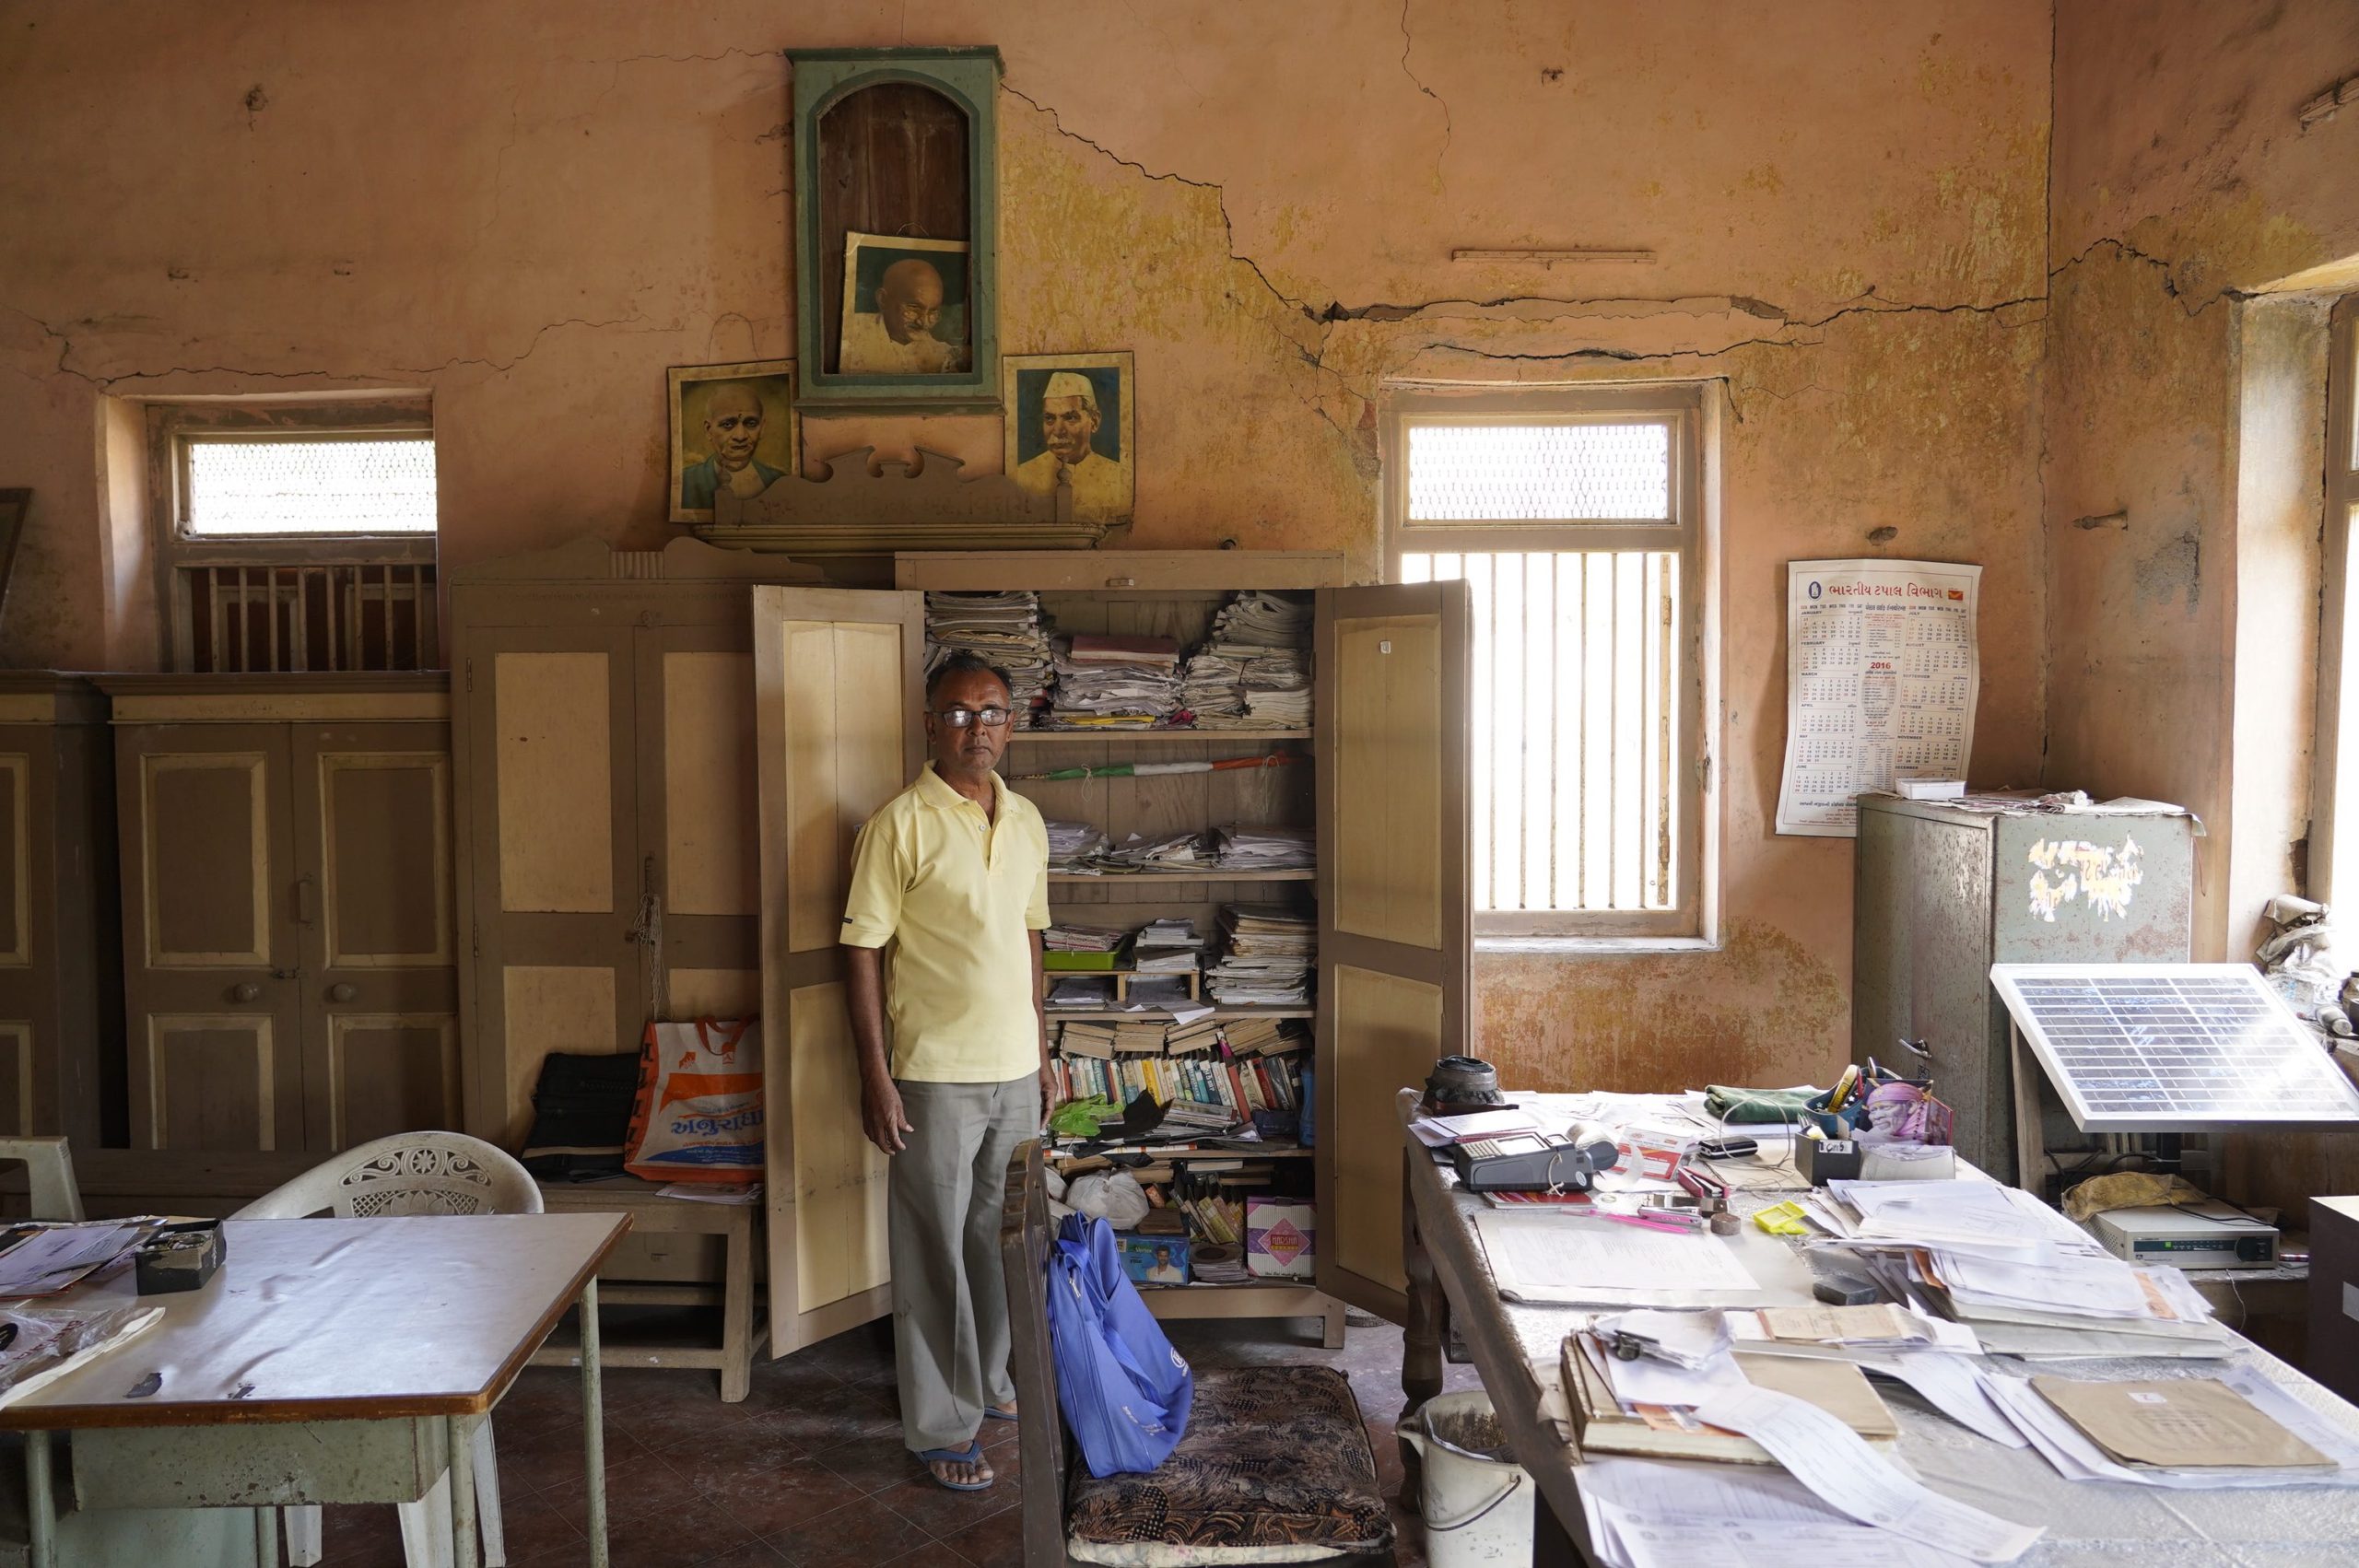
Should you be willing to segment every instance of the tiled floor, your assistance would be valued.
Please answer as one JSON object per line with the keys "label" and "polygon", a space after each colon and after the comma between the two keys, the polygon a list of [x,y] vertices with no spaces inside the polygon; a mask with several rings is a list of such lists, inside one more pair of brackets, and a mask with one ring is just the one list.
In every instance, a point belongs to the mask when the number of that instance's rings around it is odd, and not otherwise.
{"label": "tiled floor", "polygon": [[[616,1371],[604,1377],[610,1540],[614,1568],[1019,1568],[1017,1527],[1020,1477],[1014,1426],[988,1422],[983,1438],[1000,1481],[984,1493],[957,1494],[933,1485],[901,1445],[888,1327],[879,1323],[757,1367],[748,1400],[722,1405],[710,1374]],[[586,1562],[578,1373],[535,1368],[499,1408],[496,1423],[511,1568],[569,1568]],[[1388,1495],[1401,1480],[1392,1421],[1400,1407],[1401,1331],[1386,1325],[1351,1328],[1344,1351],[1321,1350],[1308,1321],[1171,1324],[1174,1344],[1200,1367],[1312,1361],[1344,1368],[1362,1407]],[[402,1554],[391,1508],[326,1509],[323,1568],[400,1568]],[[1424,1563],[1418,1524],[1395,1508],[1403,1565]],[[1470,1369],[1451,1368],[1451,1386],[1472,1386]]]}

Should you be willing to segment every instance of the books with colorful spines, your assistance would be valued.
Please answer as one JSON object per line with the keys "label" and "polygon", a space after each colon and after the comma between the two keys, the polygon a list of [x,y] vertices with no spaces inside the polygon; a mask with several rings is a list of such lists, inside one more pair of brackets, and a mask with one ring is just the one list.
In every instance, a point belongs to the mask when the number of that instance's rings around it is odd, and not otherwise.
{"label": "books with colorful spines", "polygon": [[1249,1115],[1253,1111],[1270,1108],[1259,1076],[1252,1071],[1250,1062],[1232,1062],[1227,1065],[1227,1071],[1235,1082],[1239,1101]]}

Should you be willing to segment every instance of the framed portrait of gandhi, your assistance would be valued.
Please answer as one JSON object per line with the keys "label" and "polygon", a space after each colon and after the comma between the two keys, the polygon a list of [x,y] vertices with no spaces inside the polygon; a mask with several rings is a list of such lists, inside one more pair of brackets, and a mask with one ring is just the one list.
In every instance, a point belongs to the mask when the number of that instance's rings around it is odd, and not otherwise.
{"label": "framed portrait of gandhi", "polygon": [[710,522],[714,516],[714,497],[723,488],[748,498],[799,470],[799,456],[793,410],[795,361],[789,359],[671,369],[668,372],[670,424],[669,521],[681,523]]}
{"label": "framed portrait of gandhi", "polygon": [[1006,357],[1002,359],[1005,473],[1023,489],[1046,496],[1062,483],[1072,488],[1074,516],[1093,521],[1123,521],[1133,517],[1134,486],[1133,356],[1128,351],[1100,353]]}
{"label": "framed portrait of gandhi", "polygon": [[853,231],[846,236],[839,368],[846,374],[891,375],[943,375],[967,372],[972,361],[968,334],[967,242],[885,236]]}

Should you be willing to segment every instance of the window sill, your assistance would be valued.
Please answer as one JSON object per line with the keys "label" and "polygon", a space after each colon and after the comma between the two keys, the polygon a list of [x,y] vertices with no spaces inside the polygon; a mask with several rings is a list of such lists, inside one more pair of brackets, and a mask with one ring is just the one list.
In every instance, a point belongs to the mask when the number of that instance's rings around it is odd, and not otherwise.
{"label": "window sill", "polygon": [[1611,937],[1477,935],[1473,941],[1475,954],[1561,956],[1610,956],[1716,953],[1721,946],[1715,939],[1700,937],[1668,937],[1648,936]]}

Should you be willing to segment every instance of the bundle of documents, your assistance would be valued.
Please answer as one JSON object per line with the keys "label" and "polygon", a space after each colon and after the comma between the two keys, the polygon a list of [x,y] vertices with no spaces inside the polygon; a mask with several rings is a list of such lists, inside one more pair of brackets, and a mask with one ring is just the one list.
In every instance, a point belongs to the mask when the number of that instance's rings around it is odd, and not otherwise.
{"label": "bundle of documents", "polygon": [[[1562,1348],[1562,1371],[1579,1445],[1584,1453],[1623,1454],[1763,1465],[1776,1462],[1762,1446],[1738,1433],[1715,1428],[1696,1418],[1695,1410],[1722,1390],[1752,1385],[1784,1392],[1829,1411],[1874,1447],[1889,1449],[1898,1445],[1899,1425],[1861,1372],[1846,1362],[1731,1354],[1723,1347],[1701,1357],[1691,1366],[1651,1353],[1626,1360],[1611,1353],[1613,1318],[1592,1330],[1567,1336]],[[1674,1321],[1710,1315],[1652,1311],[1620,1315],[1622,1319],[1656,1318]]]}
{"label": "bundle of documents", "polygon": [[1250,722],[1242,685],[1248,658],[1232,657],[1204,646],[1190,655],[1182,670],[1180,705],[1194,727],[1207,729],[1241,728]]}
{"label": "bundle of documents", "polygon": [[1818,1213],[1842,1232],[1829,1246],[1852,1249],[1890,1293],[1972,1328],[1986,1350],[1998,1353],[2041,1357],[2142,1354],[2214,1356],[2226,1355],[2237,1342],[2177,1269],[2137,1267],[2110,1257],[2096,1241],[2060,1214],[2021,1190],[1980,1178],[1941,1181],[1834,1182]]}
{"label": "bundle of documents", "polygon": [[1140,974],[1193,974],[1199,967],[1198,953],[1204,946],[1204,939],[1196,932],[1192,919],[1181,918],[1155,919],[1138,931],[1132,941],[1132,967]]}
{"label": "bundle of documents", "polygon": [[2117,1480],[2184,1491],[2297,1486],[2359,1486],[2359,1443],[2270,1378],[2251,1369],[2236,1366],[2214,1377],[2134,1381],[2088,1381],[2049,1376],[1989,1377],[1994,1398],[2031,1442],[2067,1479]]}
{"label": "bundle of documents", "polygon": [[1096,954],[1111,954],[1120,949],[1128,933],[1121,929],[1093,926],[1061,920],[1042,931],[1043,946],[1049,952]]}
{"label": "bundle of documents", "polygon": [[1211,864],[1213,858],[1206,848],[1201,833],[1184,831],[1150,838],[1133,833],[1122,844],[1101,854],[1100,860],[1109,870],[1129,872],[1200,872]]}
{"label": "bundle of documents", "polygon": [[1315,965],[1317,931],[1316,916],[1283,907],[1224,905],[1219,918],[1226,946],[1218,963],[1205,976],[1214,1000],[1225,1005],[1272,1005],[1298,1007],[1308,1005],[1312,970]]}
{"label": "bundle of documents", "polygon": [[1053,659],[1055,680],[1051,695],[1050,726],[1077,725],[1104,728],[1144,728],[1168,719],[1180,702],[1177,644],[1169,638],[1077,634],[1058,644]]}
{"label": "bundle of documents", "polygon": [[1050,1010],[1066,1009],[1098,1011],[1109,1010],[1115,1006],[1116,981],[1111,976],[1079,975],[1057,980],[1045,1000],[1045,1005]]}
{"label": "bundle of documents", "polygon": [[1062,872],[1090,872],[1096,870],[1095,860],[1107,848],[1109,841],[1103,832],[1091,824],[1050,820],[1044,823],[1048,839],[1050,869]]}
{"label": "bundle of documents", "polygon": [[1191,653],[1182,683],[1181,706],[1202,728],[1308,728],[1310,720],[1310,643],[1314,606],[1306,599],[1290,599],[1270,591],[1240,592],[1216,613],[1207,641]]}
{"label": "bundle of documents", "polygon": [[1034,709],[1041,706],[1050,667],[1050,639],[1043,626],[1036,593],[1026,591],[991,593],[927,592],[926,599],[927,668],[929,674],[955,652],[970,652],[1008,672],[1017,727],[1029,725]]}
{"label": "bundle of documents", "polygon": [[1225,869],[1250,872],[1310,869],[1316,864],[1316,836],[1312,828],[1269,825],[1226,825],[1215,832],[1219,864]]}

